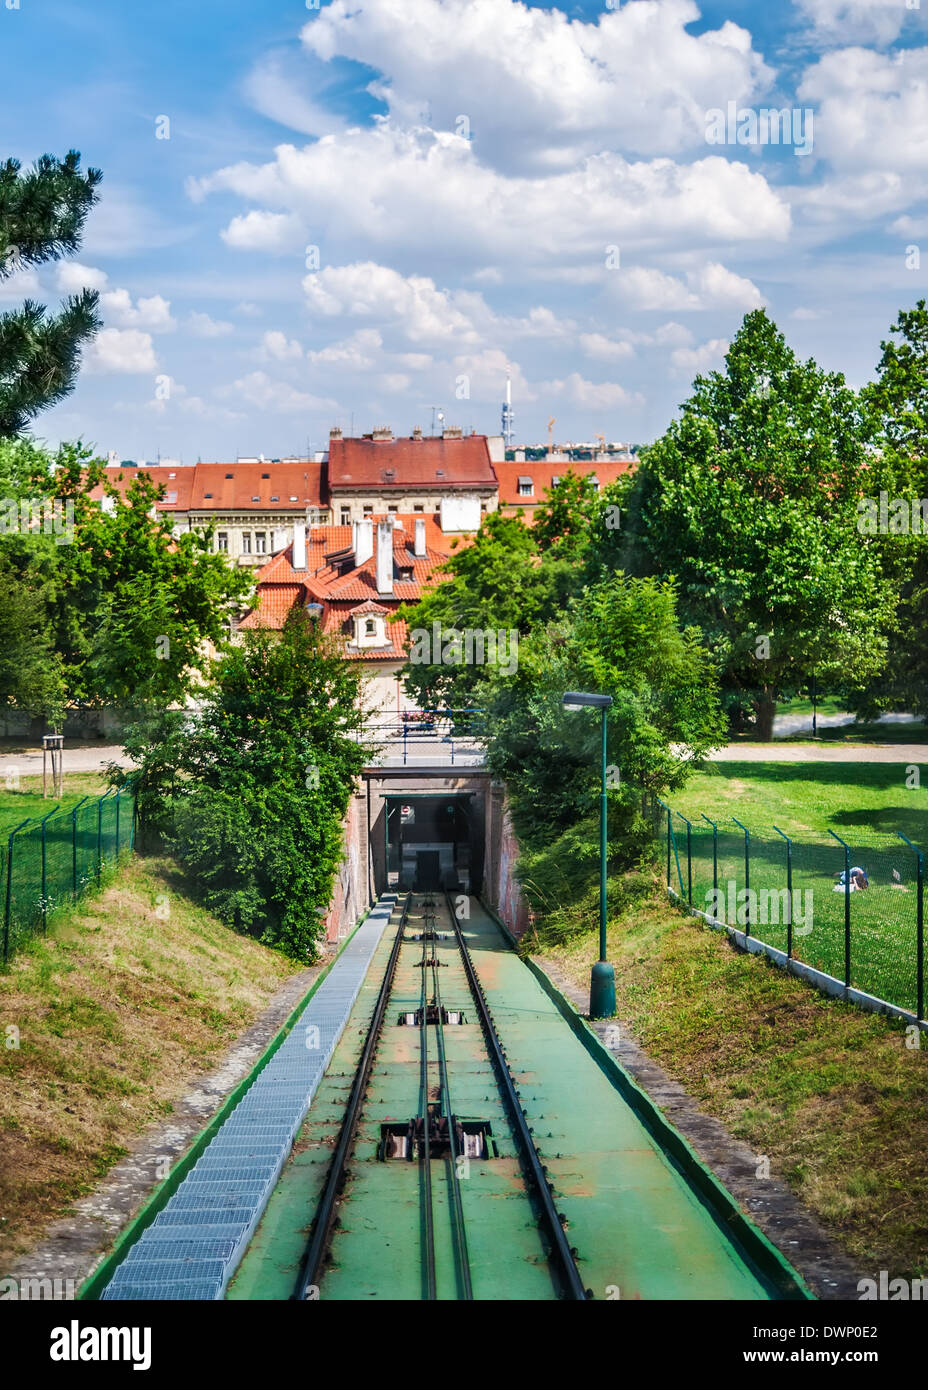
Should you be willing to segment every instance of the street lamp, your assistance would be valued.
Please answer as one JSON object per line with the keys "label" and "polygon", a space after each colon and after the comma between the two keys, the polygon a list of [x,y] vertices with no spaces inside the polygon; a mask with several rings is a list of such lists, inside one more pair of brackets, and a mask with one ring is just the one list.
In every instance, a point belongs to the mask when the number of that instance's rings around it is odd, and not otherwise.
{"label": "street lamp", "polygon": [[607,795],[606,786],[607,744],[607,713],[613,702],[611,696],[584,692],[566,692],[562,698],[562,704],[568,708],[592,707],[601,710],[601,784],[600,807],[600,947],[599,960],[592,966],[590,1000],[590,1018],[604,1018],[614,1015],[616,1007],[614,969],[606,960]]}

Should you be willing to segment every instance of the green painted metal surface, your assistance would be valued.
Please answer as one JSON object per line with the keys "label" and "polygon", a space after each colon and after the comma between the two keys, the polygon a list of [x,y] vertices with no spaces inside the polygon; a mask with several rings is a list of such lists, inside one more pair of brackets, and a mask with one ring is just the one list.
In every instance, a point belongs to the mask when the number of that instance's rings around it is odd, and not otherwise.
{"label": "green painted metal surface", "polygon": [[[752,1261],[567,1023],[549,993],[514,952],[494,920],[471,898],[471,917],[461,925],[538,1146],[585,1283],[596,1299],[763,1300],[780,1295]],[[410,939],[401,948],[395,982],[319,1297],[324,1300],[420,1300],[425,1297],[421,1165],[400,1160],[377,1160],[382,1123],[408,1120],[423,1108],[419,1028],[399,1026],[398,1016],[423,1002],[423,944]],[[465,1025],[444,1027],[452,1107],[457,1116],[490,1121],[500,1156],[468,1161],[459,1182],[475,1300],[552,1300],[558,1294],[455,942],[450,937],[427,945],[440,962],[442,1004],[467,1015]],[[281,1180],[228,1294],[229,1299],[286,1299],[290,1296],[394,935],[388,927],[347,1027]],[[449,1161],[435,1158],[431,1163],[435,1241],[436,1297],[446,1301],[463,1297],[450,1194],[455,1177]],[[438,1098],[437,1048],[429,1029],[429,1100]],[[422,923],[413,912],[406,935]]]}

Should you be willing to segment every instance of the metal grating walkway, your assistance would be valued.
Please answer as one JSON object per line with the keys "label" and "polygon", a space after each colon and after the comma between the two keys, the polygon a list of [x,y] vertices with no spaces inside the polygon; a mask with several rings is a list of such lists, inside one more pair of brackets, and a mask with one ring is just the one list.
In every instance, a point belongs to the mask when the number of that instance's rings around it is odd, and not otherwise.
{"label": "metal grating walkway", "polygon": [[352,937],[285,1040],[234,1109],[160,1214],[132,1247],[100,1297],[105,1300],[220,1300],[260,1219],[361,988],[372,957],[397,901],[395,895],[384,895]]}

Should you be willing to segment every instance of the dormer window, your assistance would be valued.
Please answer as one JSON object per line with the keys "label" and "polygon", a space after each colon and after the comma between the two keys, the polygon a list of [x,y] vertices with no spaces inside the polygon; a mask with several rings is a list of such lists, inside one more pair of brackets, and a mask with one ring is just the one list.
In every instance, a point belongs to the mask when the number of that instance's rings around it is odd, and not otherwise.
{"label": "dormer window", "polygon": [[533,481],[531,477],[518,477],[518,495],[529,497],[533,495]]}

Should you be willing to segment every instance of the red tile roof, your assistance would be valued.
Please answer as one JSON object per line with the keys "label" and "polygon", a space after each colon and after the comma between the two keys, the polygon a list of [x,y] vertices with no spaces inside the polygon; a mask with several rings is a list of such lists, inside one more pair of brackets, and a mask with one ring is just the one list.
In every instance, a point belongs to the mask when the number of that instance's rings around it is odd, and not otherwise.
{"label": "red tile roof", "polygon": [[[443,534],[434,517],[405,515],[394,518],[400,523],[393,530],[394,579],[392,595],[378,595],[376,576],[376,525],[374,533],[374,554],[359,567],[345,568],[345,557],[350,555],[353,542],[351,526],[314,527],[307,532],[307,569],[295,570],[292,565],[292,544],[276,555],[256,573],[258,605],[242,620],[240,627],[246,630],[261,627],[281,628],[291,608],[313,602],[323,604],[322,629],[345,640],[345,654],[349,659],[372,661],[405,659],[407,625],[401,621],[390,621],[389,616],[403,602],[414,602],[439,580],[435,570],[451,555],[451,540]],[[389,647],[355,649],[347,639],[353,634],[353,617],[375,612],[386,616]],[[413,553],[415,520],[426,522],[426,556],[417,558]],[[409,580],[399,579],[396,572],[401,569],[412,571]]]}
{"label": "red tile roof", "polygon": [[[545,493],[552,486],[554,477],[562,478],[571,472],[579,476],[595,475],[602,488],[615,481],[636,466],[635,460],[561,460],[538,459],[516,462],[495,462],[494,467],[499,483],[499,507],[522,506],[531,507],[543,501]],[[535,488],[530,496],[519,496],[518,481],[520,477],[530,477]]]}
{"label": "red tile roof", "polygon": [[444,486],[495,488],[496,481],[485,435],[471,435],[455,439],[433,437],[386,440],[360,439],[330,439],[328,478],[331,492],[362,489],[388,490],[392,487],[405,490]]}
{"label": "red tile roof", "polygon": [[[158,504],[158,510],[179,511],[280,511],[302,511],[308,506],[320,508],[328,506],[325,484],[325,463],[300,460],[296,463],[230,464],[212,463],[189,466],[148,465],[137,468],[106,468],[106,479],[124,493],[137,473],[145,473],[166,489],[166,498]],[[96,501],[103,497],[103,487],[99,487],[90,494]]]}

